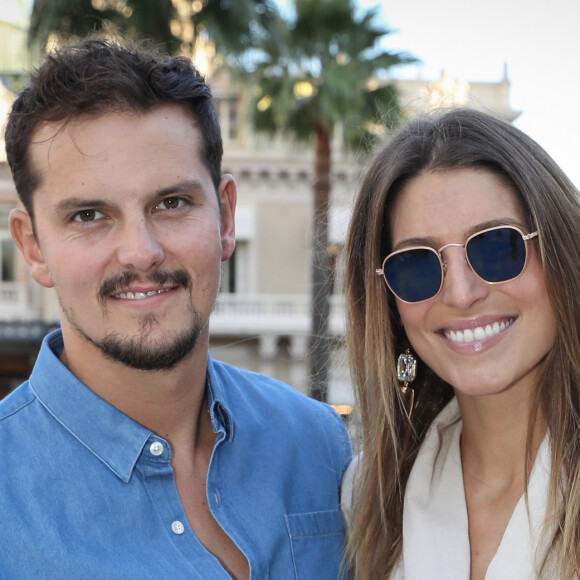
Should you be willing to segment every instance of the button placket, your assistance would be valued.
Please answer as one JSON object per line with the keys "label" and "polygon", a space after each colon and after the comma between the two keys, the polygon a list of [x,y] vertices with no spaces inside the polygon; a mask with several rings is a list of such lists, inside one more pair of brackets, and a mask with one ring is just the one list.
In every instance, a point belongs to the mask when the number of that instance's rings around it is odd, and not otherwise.
{"label": "button placket", "polygon": [[176,535],[181,535],[185,532],[185,527],[181,521],[177,520],[176,520],[171,523],[171,528],[172,532]]}

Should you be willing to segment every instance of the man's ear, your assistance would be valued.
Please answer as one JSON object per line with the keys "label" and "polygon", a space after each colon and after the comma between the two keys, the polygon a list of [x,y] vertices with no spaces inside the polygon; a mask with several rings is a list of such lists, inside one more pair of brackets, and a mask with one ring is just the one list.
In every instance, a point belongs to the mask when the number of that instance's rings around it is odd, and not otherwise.
{"label": "man's ear", "polygon": [[235,182],[231,175],[225,174],[221,179],[218,194],[220,199],[221,209],[221,229],[222,255],[222,261],[227,260],[232,254],[235,248],[235,210],[237,198],[237,190]]}
{"label": "man's ear", "polygon": [[17,208],[11,211],[9,219],[10,231],[13,239],[20,250],[26,262],[30,272],[35,281],[45,287],[50,288],[54,285],[47,265],[35,235],[31,218],[27,211]]}

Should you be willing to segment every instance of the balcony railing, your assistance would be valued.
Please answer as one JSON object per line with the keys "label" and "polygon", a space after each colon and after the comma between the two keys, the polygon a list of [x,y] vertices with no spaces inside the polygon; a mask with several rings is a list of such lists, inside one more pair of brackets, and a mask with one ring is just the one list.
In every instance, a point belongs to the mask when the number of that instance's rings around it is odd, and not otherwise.
{"label": "balcony railing", "polygon": [[[250,294],[239,294],[221,293],[218,297],[210,325],[212,336],[253,336],[266,335],[289,336],[307,336],[310,332],[310,297],[306,295]],[[2,281],[0,285],[0,321],[33,320],[40,316],[32,303],[30,285]],[[329,331],[332,336],[340,337],[344,336],[344,297],[340,295],[332,295],[330,302]]]}
{"label": "balcony railing", "polygon": [[0,282],[0,320],[32,320],[38,316],[38,313],[31,303],[30,294],[30,287],[25,284],[13,282]]}
{"label": "balcony railing", "polygon": [[[211,318],[210,328],[213,335],[249,335],[272,334],[287,336],[309,334],[311,325],[310,314],[310,297],[306,295],[235,294],[221,293],[218,297],[214,311]],[[344,297],[340,295],[332,295],[330,302],[329,331],[331,335],[339,337],[344,336]]]}

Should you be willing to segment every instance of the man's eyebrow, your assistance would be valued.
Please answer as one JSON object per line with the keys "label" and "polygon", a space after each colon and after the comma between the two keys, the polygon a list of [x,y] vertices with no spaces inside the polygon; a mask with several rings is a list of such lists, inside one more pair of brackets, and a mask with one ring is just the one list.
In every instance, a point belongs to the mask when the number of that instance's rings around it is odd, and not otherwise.
{"label": "man's eyebrow", "polygon": [[[118,205],[114,200],[99,198],[84,198],[75,196],[63,200],[58,203],[55,208],[57,214],[64,214],[88,208],[111,207],[115,207]],[[147,197],[147,203],[148,203],[158,198],[187,192],[191,192],[195,193],[203,191],[203,186],[201,182],[197,180],[186,180],[151,192]]]}
{"label": "man's eyebrow", "polygon": [[81,210],[87,208],[91,208],[102,207],[110,204],[101,199],[89,199],[76,197],[72,197],[61,201],[54,207],[57,214],[63,214]]}
{"label": "man's eyebrow", "polygon": [[176,194],[187,192],[199,192],[203,191],[203,186],[201,182],[197,180],[193,179],[194,180],[188,180],[154,191],[150,198],[162,197],[167,195]]}

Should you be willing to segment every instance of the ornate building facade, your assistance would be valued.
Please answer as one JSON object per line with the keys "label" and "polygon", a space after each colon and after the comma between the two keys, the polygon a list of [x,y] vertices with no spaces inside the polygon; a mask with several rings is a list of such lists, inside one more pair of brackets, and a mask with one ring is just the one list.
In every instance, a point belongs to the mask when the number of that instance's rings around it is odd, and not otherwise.
{"label": "ornate building facade", "polygon": [[[216,72],[210,79],[221,122],[225,150],[223,170],[235,177],[238,188],[236,227],[237,246],[232,259],[224,264],[222,289],[211,320],[211,350],[215,357],[248,369],[263,372],[284,380],[300,390],[307,389],[306,360],[310,320],[310,253],[313,153],[310,147],[255,135],[244,121],[246,109],[243,91],[229,81],[229,74]],[[28,376],[42,337],[58,324],[58,311],[52,291],[38,287],[32,280],[9,235],[8,214],[18,201],[5,158],[0,159],[0,397]],[[352,398],[345,354],[341,347],[344,336],[344,314],[342,290],[342,254],[350,212],[360,174],[367,160],[342,151],[338,132],[333,152],[332,183],[329,234],[329,249],[334,269],[334,291],[331,304],[330,330],[335,342],[328,399],[332,404],[351,404]],[[519,115],[509,106],[509,82],[506,72],[498,83],[470,83],[451,78],[444,71],[438,80],[396,81],[402,105],[410,116],[436,105],[467,104],[490,111],[511,122]],[[2,124],[13,95],[2,85],[0,91],[0,111]]]}

